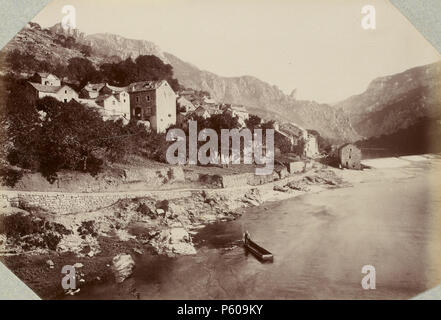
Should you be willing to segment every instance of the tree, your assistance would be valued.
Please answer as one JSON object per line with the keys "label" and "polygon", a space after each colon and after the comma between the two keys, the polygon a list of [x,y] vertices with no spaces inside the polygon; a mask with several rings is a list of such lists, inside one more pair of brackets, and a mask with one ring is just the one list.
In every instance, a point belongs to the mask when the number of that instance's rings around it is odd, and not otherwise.
{"label": "tree", "polygon": [[67,68],[68,77],[79,82],[82,88],[87,82],[97,82],[101,80],[101,76],[95,68],[90,60],[83,58],[75,57],[70,59]]}
{"label": "tree", "polygon": [[110,83],[121,86],[126,86],[133,82],[144,81],[148,80],[153,81],[161,80],[165,79],[176,92],[180,89],[179,82],[173,78],[173,69],[171,65],[163,63],[162,60],[155,56],[151,55],[139,55],[134,62],[130,57],[123,61],[101,64],[100,70],[105,80]]}
{"label": "tree", "polygon": [[259,116],[251,114],[248,119],[245,120],[245,125],[246,123],[247,128],[252,129],[250,130],[260,128],[262,121],[262,120]]}

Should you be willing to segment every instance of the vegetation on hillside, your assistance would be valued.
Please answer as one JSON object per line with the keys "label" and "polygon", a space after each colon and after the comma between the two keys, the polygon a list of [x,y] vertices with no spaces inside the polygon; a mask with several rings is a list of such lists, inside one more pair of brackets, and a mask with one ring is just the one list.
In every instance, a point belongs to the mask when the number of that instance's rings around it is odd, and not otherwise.
{"label": "vegetation on hillside", "polygon": [[[165,159],[161,139],[165,141],[165,136],[154,132],[148,132],[145,127],[134,122],[125,125],[120,121],[104,121],[98,112],[73,100],[66,104],[48,96],[35,102],[28,94],[26,81],[7,77],[0,79],[2,85],[0,95],[3,130],[2,134],[3,144],[6,148],[4,156],[10,164],[21,168],[40,172],[51,182],[55,181],[58,172],[63,169],[75,170],[90,173],[94,175],[98,173],[106,162],[120,161],[128,154],[137,154],[152,159],[160,161]],[[5,175],[9,176],[10,170],[1,170]]]}
{"label": "vegetation on hillside", "polygon": [[360,147],[362,150],[364,157],[391,156],[395,156],[415,154],[420,154],[437,152],[441,152],[441,125],[439,120],[427,118],[421,118],[417,123],[404,129],[401,129],[392,134],[383,135],[365,140],[358,141],[356,145]]}
{"label": "vegetation on hillside", "polygon": [[127,58],[126,60],[102,64],[97,67],[87,57],[75,57],[68,60],[68,65],[52,63],[36,59],[31,53],[23,53],[18,50],[14,50],[6,53],[1,53],[0,58],[0,63],[6,65],[7,69],[16,74],[24,73],[45,72],[53,73],[62,79],[67,78],[68,82],[77,83],[77,89],[81,88],[89,82],[93,83],[106,82],[112,85],[119,86],[126,86],[136,81],[166,80],[176,92],[182,88],[178,81],[174,78],[172,66],[164,63],[158,57],[151,55],[145,55],[139,56],[134,60]]}

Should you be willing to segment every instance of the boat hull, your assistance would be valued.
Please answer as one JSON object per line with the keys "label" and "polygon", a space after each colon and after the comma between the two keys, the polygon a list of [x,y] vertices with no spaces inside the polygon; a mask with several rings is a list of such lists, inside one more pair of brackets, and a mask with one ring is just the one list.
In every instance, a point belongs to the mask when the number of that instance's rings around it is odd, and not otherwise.
{"label": "boat hull", "polygon": [[246,240],[244,244],[245,249],[251,253],[257,258],[262,261],[268,262],[272,262],[273,260],[273,255],[272,253],[256,244],[254,241],[247,239]]}

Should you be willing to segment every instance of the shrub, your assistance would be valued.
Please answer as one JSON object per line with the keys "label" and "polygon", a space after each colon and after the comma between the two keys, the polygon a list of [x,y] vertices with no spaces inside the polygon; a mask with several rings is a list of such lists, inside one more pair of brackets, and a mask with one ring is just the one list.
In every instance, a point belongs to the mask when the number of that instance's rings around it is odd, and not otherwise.
{"label": "shrub", "polygon": [[143,215],[151,215],[151,213],[152,213],[150,209],[146,204],[142,203],[140,203],[136,210],[139,213]]}
{"label": "shrub", "polygon": [[6,186],[10,187],[14,187],[17,182],[21,179],[23,175],[23,171],[10,168],[0,168],[0,176],[3,184]]}
{"label": "shrub", "polygon": [[94,222],[95,221],[83,221],[81,224],[81,225],[77,230],[81,236],[85,237],[86,235],[90,235],[94,236],[94,237],[98,235],[95,229]]}
{"label": "shrub", "polygon": [[5,216],[0,216],[0,233],[4,234],[8,237],[12,237],[16,238],[36,233],[43,233],[43,223],[41,220],[35,221],[31,215],[26,215],[22,213],[17,213]]}

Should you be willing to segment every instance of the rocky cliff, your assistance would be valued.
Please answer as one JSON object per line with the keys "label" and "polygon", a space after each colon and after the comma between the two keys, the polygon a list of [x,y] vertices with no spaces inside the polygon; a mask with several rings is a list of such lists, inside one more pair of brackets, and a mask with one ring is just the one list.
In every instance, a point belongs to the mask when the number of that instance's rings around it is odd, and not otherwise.
{"label": "rocky cliff", "polygon": [[130,58],[135,58],[141,55],[154,55],[158,57],[167,64],[169,62],[160,48],[152,42],[144,40],[140,40],[128,39],[118,35],[106,33],[99,33],[97,34],[87,35],[84,39],[85,43],[91,46],[94,54],[99,56],[108,57],[116,56],[122,59]]}
{"label": "rocky cliff", "polygon": [[361,94],[353,96],[337,104],[335,107],[345,113],[349,118],[355,130],[361,135],[365,137],[369,137],[378,136],[384,134],[389,134],[408,127],[416,123],[423,118],[430,118],[435,119],[441,117],[441,61],[433,64],[423,66],[410,69],[401,73],[375,79],[369,85],[365,92]]}
{"label": "rocky cliff", "polygon": [[277,87],[251,76],[231,77],[222,77],[210,72],[198,69],[196,66],[181,60],[172,54],[166,53],[166,56],[174,69],[174,72],[180,83],[187,87],[207,91],[218,101],[240,104],[244,105],[249,111],[265,117],[272,118],[282,121],[288,121],[293,122],[308,129],[313,129],[318,131],[322,135],[327,138],[338,141],[353,141],[358,139],[359,137],[352,127],[346,115],[339,110],[337,110],[326,104],[322,104],[312,101],[295,100],[294,95],[286,95]]}

